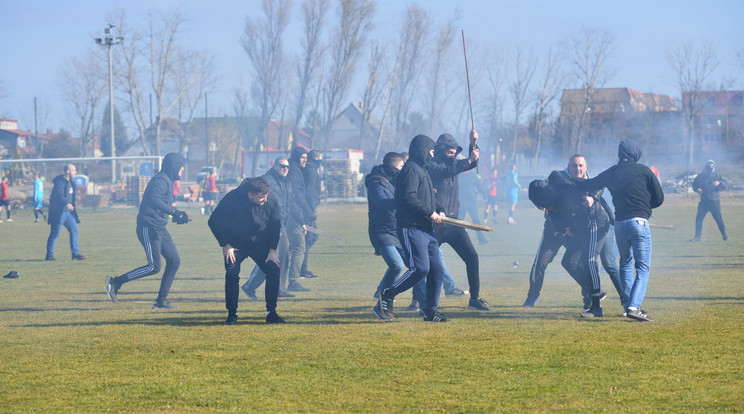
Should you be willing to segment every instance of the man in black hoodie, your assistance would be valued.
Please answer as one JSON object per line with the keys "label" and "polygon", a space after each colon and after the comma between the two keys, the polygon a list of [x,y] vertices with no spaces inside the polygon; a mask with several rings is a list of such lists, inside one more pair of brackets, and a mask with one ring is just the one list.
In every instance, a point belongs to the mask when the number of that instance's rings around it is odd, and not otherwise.
{"label": "man in black hoodie", "polygon": [[[658,179],[648,167],[638,163],[642,153],[641,148],[632,140],[624,140],[619,143],[618,152],[619,162],[594,178],[578,183],[577,186],[584,191],[593,191],[606,187],[611,193],[615,210],[615,233],[620,259],[620,276],[623,286],[624,293],[628,298],[625,315],[632,319],[642,321],[653,321],[640,307],[644,299],[650,272],[650,260],[652,245],[651,234],[648,221],[654,208],[661,206],[664,200],[664,195]],[[634,266],[636,275],[634,279]]]}
{"label": "man in black hoodie", "polygon": [[169,214],[175,224],[185,224],[189,221],[187,213],[174,209],[173,182],[179,180],[184,170],[185,159],[177,153],[168,153],[163,160],[161,170],[149,182],[145,190],[139,209],[136,232],[139,240],[143,246],[146,254],[147,264],[116,277],[107,276],[106,292],[113,302],[118,302],[117,293],[123,284],[151,275],[159,273],[161,266],[161,255],[165,258],[166,264],[161,281],[160,289],[153,309],[164,309],[177,308],[167,300],[168,294],[176,273],[180,265],[180,258],[170,234],[166,229]]}
{"label": "man in black hoodie", "polygon": [[237,324],[237,316],[239,289],[239,276],[242,262],[249,257],[257,264],[266,275],[265,291],[266,309],[266,324],[286,323],[276,312],[280,269],[277,248],[279,242],[281,225],[281,213],[277,199],[270,194],[270,188],[263,178],[246,178],[239,187],[229,192],[220,202],[208,220],[209,227],[222,249],[225,269],[225,299],[228,316],[224,324],[231,325]]}
{"label": "man in black hoodie", "polygon": [[70,235],[70,245],[72,256],[72,260],[84,260],[88,258],[80,254],[78,247],[78,230],[77,223],[79,223],[76,208],[76,187],[72,180],[76,174],[76,168],[74,164],[66,164],[63,174],[56,176],[53,180],[54,185],[49,202],[49,214],[48,223],[51,227],[49,236],[47,241],[46,256],[46,261],[52,261],[56,260],[54,256],[54,248],[62,226],[66,227]]}
{"label": "man in black hoodie", "polygon": [[[305,180],[306,194],[308,205],[312,212],[313,219],[307,222],[307,225],[312,227],[317,228],[317,208],[320,204],[321,184],[320,170],[322,163],[322,153],[317,150],[312,150],[307,153],[307,162],[305,167],[302,171]],[[305,250],[303,262],[300,271],[300,278],[307,279],[317,278],[318,276],[308,269],[308,263],[309,251],[318,239],[318,235],[313,233],[307,232],[305,239]]]}
{"label": "man in black hoodie", "polygon": [[728,241],[725,225],[721,213],[720,199],[719,192],[727,188],[727,183],[719,173],[715,169],[716,166],[714,160],[708,160],[702,172],[695,177],[692,186],[693,190],[700,195],[700,200],[698,206],[695,223],[695,235],[690,241],[695,242],[700,240],[702,231],[703,221],[709,211],[712,215],[719,229],[724,241]]}
{"label": "man in black hoodie", "polygon": [[290,166],[287,178],[290,184],[294,202],[297,207],[297,214],[289,217],[288,225],[289,255],[289,282],[287,290],[291,292],[300,292],[311,291],[299,283],[302,265],[305,257],[306,244],[305,240],[307,232],[305,226],[314,221],[316,217],[307,200],[307,195],[303,171],[306,166],[308,158],[306,149],[300,146],[293,148],[289,161]]}
{"label": "man in black hoodie", "polygon": [[[456,156],[463,150],[451,134],[443,134],[439,136],[435,148],[433,160],[429,163],[428,170],[435,191],[437,204],[443,207],[446,217],[459,217],[460,201],[459,202],[458,174],[476,168],[479,156],[479,150],[476,144],[478,137],[477,132],[473,129],[470,133],[470,140],[469,155],[467,159],[456,160]],[[479,297],[479,257],[465,229],[461,227],[440,225],[436,227],[435,232],[439,244],[448,243],[465,263],[470,292],[469,309],[487,311],[491,309],[486,302]]]}
{"label": "man in black hoodie", "polygon": [[408,270],[394,281],[392,287],[385,289],[381,292],[378,305],[382,315],[389,320],[394,319],[393,306],[395,296],[414,286],[417,282],[426,277],[427,300],[424,309],[424,321],[433,322],[447,322],[447,317],[437,311],[442,282],[442,266],[437,239],[433,230],[433,224],[439,224],[443,215],[442,209],[437,206],[431,179],[427,171],[428,165],[434,154],[435,141],[424,135],[414,137],[409,147],[409,157],[398,176],[395,189],[397,231],[398,237],[402,245]]}

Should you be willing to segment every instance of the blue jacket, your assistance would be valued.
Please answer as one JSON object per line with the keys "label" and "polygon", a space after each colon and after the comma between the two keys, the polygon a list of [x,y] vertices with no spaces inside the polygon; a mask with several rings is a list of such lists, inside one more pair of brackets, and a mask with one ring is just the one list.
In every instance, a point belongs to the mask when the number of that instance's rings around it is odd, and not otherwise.
{"label": "blue jacket", "polygon": [[399,172],[396,168],[380,164],[374,167],[370,173],[365,177],[365,185],[367,189],[368,207],[368,217],[369,221],[368,232],[371,243],[375,249],[375,254],[380,254],[378,249],[387,246],[395,246],[402,249],[401,245],[396,233],[396,221],[395,214],[396,210],[395,191],[395,182]]}
{"label": "blue jacket", "polygon": [[50,196],[49,205],[49,217],[48,222],[50,225],[59,223],[62,215],[66,210],[65,206],[68,204],[76,205],[76,185],[62,174],[55,177],[53,180],[54,185]]}

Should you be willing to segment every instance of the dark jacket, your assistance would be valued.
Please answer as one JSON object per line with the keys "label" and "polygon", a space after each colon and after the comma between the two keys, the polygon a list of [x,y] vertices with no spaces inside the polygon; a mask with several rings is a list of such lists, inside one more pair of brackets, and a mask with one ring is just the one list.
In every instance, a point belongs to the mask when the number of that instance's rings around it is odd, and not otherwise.
{"label": "dark jacket", "polygon": [[307,201],[306,187],[303,172],[303,168],[299,163],[300,155],[308,153],[303,147],[295,147],[292,151],[289,161],[290,166],[288,172],[287,179],[290,183],[295,205],[297,206],[299,213],[295,218],[300,224],[307,224],[315,219],[314,213]]}
{"label": "dark jacket", "polygon": [[[705,169],[694,178],[692,185],[693,191],[697,192],[699,188],[702,189],[704,193],[700,194],[700,200],[720,200],[719,192],[727,188],[727,183],[719,173],[714,168],[710,170]],[[719,186],[713,186],[713,181],[720,181]]]}
{"label": "dark jacket", "polygon": [[302,170],[305,181],[306,193],[307,204],[314,213],[320,203],[321,187],[320,172],[321,160],[312,160],[308,159],[307,162],[306,167]]}
{"label": "dark jacket", "polygon": [[462,147],[460,147],[452,135],[448,134],[442,134],[438,139],[435,148],[434,157],[427,168],[432,181],[432,184],[436,191],[436,201],[444,210],[446,216],[455,218],[459,216],[459,208],[460,204],[459,197],[458,180],[457,175],[462,172],[467,171],[476,167],[477,161],[472,163],[465,159],[460,160],[447,158],[445,154],[448,149],[456,148],[456,155],[462,152]]}
{"label": "dark jacket", "polygon": [[368,232],[371,243],[375,249],[375,253],[379,254],[378,249],[387,246],[394,246],[402,248],[396,233],[396,220],[395,215],[396,211],[395,190],[395,183],[400,171],[393,167],[380,164],[374,167],[371,172],[365,177],[365,185],[367,190],[368,206]]}
{"label": "dark jacket", "polygon": [[299,214],[294,203],[290,184],[286,177],[282,177],[273,167],[262,177],[267,183],[271,189],[270,193],[276,198],[280,210],[282,225],[286,226],[288,217],[293,214]]}
{"label": "dark jacket", "polygon": [[652,209],[660,206],[664,200],[664,195],[658,179],[647,166],[637,163],[642,154],[640,147],[632,141],[622,140],[619,146],[618,153],[619,163],[601,173],[596,177],[577,184],[582,191],[595,191],[605,187],[609,190],[613,198],[613,204],[615,208],[615,217],[617,221],[623,221],[637,217],[646,219],[650,218]]}
{"label": "dark jacket", "polygon": [[60,222],[61,216],[67,210],[65,205],[69,204],[76,205],[76,187],[74,183],[66,178],[64,174],[56,176],[53,180],[53,188],[50,196],[49,205],[49,215],[48,224],[56,224]]}
{"label": "dark jacket", "polygon": [[149,182],[144,192],[137,219],[137,226],[158,229],[164,229],[168,221],[168,216],[173,214],[176,210],[172,205],[174,200],[173,191],[173,181],[180,180],[178,173],[185,163],[185,159],[180,155],[176,153],[168,153],[163,160],[160,172],[155,175]]}
{"label": "dark jacket", "polygon": [[[554,206],[557,211],[550,211],[549,215],[555,229],[563,232],[568,227],[573,235],[583,235],[589,228],[590,222],[595,222],[599,228],[610,225],[610,218],[601,201],[601,191],[588,194],[584,191],[578,189],[577,184],[583,180],[571,178],[565,171],[554,171],[548,178],[548,184],[555,189],[558,199]],[[583,206],[584,198],[587,194],[595,199],[591,208]]]}
{"label": "dark jacket", "polygon": [[241,250],[249,255],[262,257],[271,249],[277,248],[281,226],[281,213],[276,197],[270,192],[267,202],[260,206],[249,199],[246,185],[240,185],[239,187],[227,193],[214,210],[208,221],[210,229],[217,240],[220,246],[230,245],[234,248]]}
{"label": "dark jacket", "polygon": [[398,176],[395,188],[396,212],[397,227],[414,228],[426,231],[433,231],[433,225],[429,217],[435,212],[439,212],[443,210],[437,206],[431,179],[427,171],[428,165],[431,160],[429,151],[435,147],[435,142],[426,135],[416,135],[409,146],[409,158]]}

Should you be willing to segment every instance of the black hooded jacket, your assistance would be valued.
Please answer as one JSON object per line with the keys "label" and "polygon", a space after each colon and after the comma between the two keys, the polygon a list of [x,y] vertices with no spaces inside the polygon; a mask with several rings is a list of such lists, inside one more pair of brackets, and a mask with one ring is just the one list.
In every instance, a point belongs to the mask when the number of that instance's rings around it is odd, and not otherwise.
{"label": "black hooded jacket", "polygon": [[[600,193],[589,194],[578,189],[577,185],[581,180],[572,179],[569,175],[562,171],[554,171],[549,176],[547,182],[555,191],[558,196],[554,205],[555,210],[548,213],[555,229],[562,231],[567,228],[571,229],[571,233],[575,235],[581,234],[587,230],[591,221],[595,221],[598,227],[604,227],[610,225],[610,218],[602,203],[598,200],[602,197]],[[585,195],[591,195],[595,200],[591,208],[583,205]]]}
{"label": "black hooded jacket", "polygon": [[312,160],[308,158],[306,166],[302,171],[305,181],[306,193],[306,197],[309,208],[314,212],[316,211],[318,206],[320,203],[321,187],[320,172],[321,160]]}
{"label": "black hooded jacket", "polygon": [[664,195],[659,181],[647,166],[637,163],[642,154],[641,148],[631,140],[624,140],[619,144],[618,153],[619,163],[602,172],[596,177],[577,184],[581,191],[595,191],[605,187],[609,190],[612,195],[616,221],[622,221],[638,217],[639,218],[649,219],[651,215],[651,210],[660,206],[664,200]]}
{"label": "black hooded jacket", "polygon": [[420,229],[424,231],[433,231],[433,224],[429,218],[433,213],[443,211],[437,206],[431,179],[427,171],[428,165],[432,158],[428,152],[435,147],[435,142],[426,135],[416,135],[409,146],[409,158],[398,176],[395,188],[396,212],[397,227]]}
{"label": "black hooded jacket", "polygon": [[307,194],[303,169],[299,162],[300,157],[308,151],[301,147],[295,147],[292,151],[289,160],[290,168],[286,179],[290,182],[295,205],[296,205],[300,214],[294,217],[301,224],[307,224],[313,220],[314,214],[307,200]]}
{"label": "black hooded jacket", "polygon": [[161,169],[150,181],[145,189],[137,218],[137,227],[147,227],[155,229],[164,229],[168,221],[168,216],[174,213],[176,210],[172,205],[174,200],[173,191],[173,182],[180,179],[178,175],[180,169],[184,166],[185,160],[182,156],[176,153],[169,153],[163,158]]}
{"label": "black hooded jacket", "polygon": [[[692,184],[692,189],[696,192],[701,188],[703,192],[700,195],[701,200],[720,200],[719,192],[727,188],[727,183],[724,179],[715,169],[715,164],[714,162],[712,170],[707,167],[711,162],[708,162],[702,172],[695,177]],[[713,186],[714,181],[719,181],[719,186]]]}
{"label": "black hooded jacket", "polygon": [[378,249],[385,246],[394,246],[402,248],[396,233],[396,217],[395,184],[400,171],[393,167],[382,164],[373,167],[371,172],[365,177],[365,185],[367,190],[368,206],[368,232],[371,243],[375,248],[375,252],[379,254]]}
{"label": "black hooded jacket", "polygon": [[446,216],[456,218],[459,216],[459,209],[460,203],[459,198],[458,179],[457,175],[465,171],[471,170],[477,166],[477,161],[472,163],[466,159],[459,160],[446,157],[446,151],[452,148],[456,148],[456,156],[462,152],[462,147],[460,147],[454,137],[449,134],[441,134],[437,140],[433,159],[428,166],[428,171],[432,181],[432,184],[436,191],[436,201],[443,209]]}
{"label": "black hooded jacket", "polygon": [[217,240],[220,246],[230,245],[234,248],[241,250],[251,256],[265,257],[269,249],[276,249],[278,245],[281,226],[281,212],[276,198],[270,191],[267,202],[259,206],[248,197],[248,192],[246,184],[242,185],[226,194],[212,213],[208,221],[210,229]]}
{"label": "black hooded jacket", "polygon": [[294,202],[291,185],[287,178],[282,176],[272,167],[262,178],[265,180],[271,189],[270,194],[276,198],[280,211],[282,224],[286,226],[287,222],[289,216],[300,214]]}

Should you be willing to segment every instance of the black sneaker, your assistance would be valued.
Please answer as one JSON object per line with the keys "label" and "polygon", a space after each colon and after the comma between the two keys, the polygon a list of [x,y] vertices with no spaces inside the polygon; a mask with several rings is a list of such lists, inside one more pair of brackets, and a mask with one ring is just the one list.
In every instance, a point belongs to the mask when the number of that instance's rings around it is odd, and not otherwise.
{"label": "black sneaker", "polygon": [[287,322],[283,319],[283,318],[278,315],[276,311],[268,311],[266,317],[266,323],[269,324],[283,324]]}
{"label": "black sneaker", "polygon": [[425,312],[425,314],[423,320],[426,322],[446,322],[449,320],[448,319],[445,315],[441,313],[436,310],[429,312]]}
{"label": "black sneaker", "polygon": [[311,279],[318,278],[318,276],[313,273],[309,271],[308,272],[300,276],[300,278],[305,279]]}
{"label": "black sneaker", "polygon": [[177,306],[172,304],[166,299],[161,301],[156,301],[152,308],[153,310],[170,309],[176,309],[179,307]]}
{"label": "black sneaker", "polygon": [[475,310],[490,311],[491,309],[490,307],[483,299],[479,298],[471,298],[469,301],[468,309]]}
{"label": "black sneaker", "polygon": [[106,291],[108,295],[108,296],[112,302],[117,302],[117,294],[120,287],[116,282],[114,277],[110,276],[107,277]]}
{"label": "black sneaker", "polygon": [[532,299],[528,297],[524,302],[523,301],[522,307],[532,307],[536,306],[539,302],[539,298]]}
{"label": "black sneaker", "polygon": [[298,282],[293,282],[291,283],[290,283],[287,289],[288,291],[295,292],[307,292],[311,290],[304,287]]}
{"label": "black sneaker", "polygon": [[463,296],[467,294],[469,292],[460,289],[458,288],[454,288],[451,292],[447,293],[448,292],[445,292],[445,296],[450,297]]}
{"label": "black sneaker", "polygon": [[407,311],[415,311],[419,309],[419,307],[418,303],[414,298],[407,308],[404,309]]}
{"label": "black sneaker", "polygon": [[45,258],[46,261],[54,261],[57,259],[53,256],[47,255]]}
{"label": "black sneaker", "polygon": [[241,286],[241,290],[252,300],[257,300],[255,290],[251,289],[248,287],[248,283],[245,284]]}
{"label": "black sneaker", "polygon": [[382,320],[389,320],[383,312],[382,312],[379,301],[378,302],[372,309],[374,315],[379,319]]}
{"label": "black sneaker", "polygon": [[632,309],[628,308],[626,312],[627,317],[635,320],[647,322],[651,322],[654,320],[649,317],[645,311],[640,309]]}
{"label": "black sneaker", "polygon": [[378,303],[380,310],[385,317],[390,320],[394,319],[394,295],[393,297],[392,292],[389,288],[382,291]]}
{"label": "black sneaker", "polygon": [[237,324],[237,314],[229,314],[225,322],[224,321],[224,325],[233,325]]}
{"label": "black sneaker", "polygon": [[83,255],[77,254],[78,255],[73,255],[71,259],[74,261],[80,261],[88,259],[88,257]]}
{"label": "black sneaker", "polygon": [[603,309],[600,307],[595,307],[588,309],[584,309],[581,315],[579,315],[583,318],[595,318],[602,317],[604,316]]}

